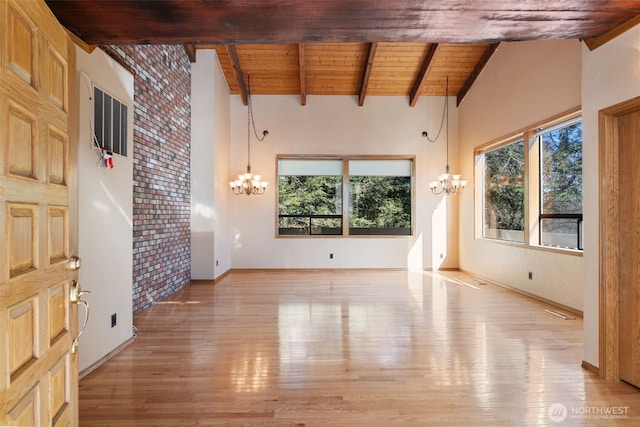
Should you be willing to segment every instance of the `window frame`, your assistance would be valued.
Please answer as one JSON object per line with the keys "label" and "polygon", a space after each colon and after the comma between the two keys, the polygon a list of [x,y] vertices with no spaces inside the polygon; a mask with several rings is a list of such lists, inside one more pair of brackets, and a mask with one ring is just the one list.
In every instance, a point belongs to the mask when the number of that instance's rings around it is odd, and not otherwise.
{"label": "window frame", "polygon": [[[416,224],[416,155],[301,155],[277,154],[275,157],[276,168],[275,179],[276,184],[275,199],[275,223],[274,232],[276,238],[407,238],[415,236]],[[279,180],[280,176],[279,167],[279,160],[340,160],[342,163],[342,234],[279,234],[279,228],[280,211],[279,206]],[[389,234],[350,234],[349,227],[350,223],[349,219],[350,199],[349,160],[407,160],[411,161],[411,174],[410,178],[411,194],[411,221],[410,234],[401,234],[397,235]],[[309,217],[314,217],[314,214],[310,214]]]}
{"label": "window frame", "polygon": [[[541,244],[541,220],[550,214],[542,214],[541,206],[542,202],[540,164],[541,159],[539,141],[537,134],[540,130],[550,129],[577,119],[581,122],[582,111],[580,106],[572,109],[479,146],[474,149],[474,181],[481,184],[474,187],[474,239],[484,240],[499,244],[508,245],[546,251],[582,256],[584,249],[573,249]],[[524,242],[510,241],[484,237],[484,159],[484,154],[505,145],[518,141],[524,140],[524,190],[525,194],[524,231]]]}
{"label": "window frame", "polygon": [[[526,141],[521,137],[517,137],[515,138],[509,138],[499,143],[486,148],[482,152],[482,224],[482,231],[481,235],[483,239],[519,244],[523,243],[526,239],[526,201],[527,197],[526,190],[526,174],[527,154],[526,156],[527,146]],[[522,214],[525,219],[522,232],[523,236],[523,240],[513,240],[502,238],[492,237],[488,237],[485,235],[486,215],[487,206],[486,205],[486,172],[485,155],[489,153],[494,152],[508,146],[520,143],[522,143],[523,147],[523,160],[524,164],[523,177],[524,205]]]}
{"label": "window frame", "polygon": [[[129,139],[129,113],[131,107],[110,92],[95,84],[92,87],[92,101],[93,108],[91,120],[92,141],[91,146],[106,150],[110,155],[118,155],[124,157],[129,157],[129,146],[131,145]],[[107,96],[110,100],[110,110],[108,114],[109,123],[104,123],[106,111],[104,108]],[[118,131],[118,146],[114,148],[114,133],[116,122]],[[113,115],[116,106],[119,111],[118,120]]]}
{"label": "window frame", "polygon": [[[538,194],[536,210],[537,220],[537,228],[536,245],[545,248],[552,248],[564,250],[573,250],[584,251],[582,235],[583,221],[583,212],[579,214],[556,214],[543,212],[543,172],[541,167],[543,159],[543,148],[541,143],[541,136],[549,132],[571,126],[582,122],[581,114],[577,114],[558,120],[536,129],[532,132],[530,145],[532,152],[532,161],[536,162],[537,168],[535,176],[538,184]],[[542,219],[561,219],[576,220],[577,225],[576,242],[576,248],[565,248],[558,246],[543,244],[542,239],[543,232],[542,227]]]}

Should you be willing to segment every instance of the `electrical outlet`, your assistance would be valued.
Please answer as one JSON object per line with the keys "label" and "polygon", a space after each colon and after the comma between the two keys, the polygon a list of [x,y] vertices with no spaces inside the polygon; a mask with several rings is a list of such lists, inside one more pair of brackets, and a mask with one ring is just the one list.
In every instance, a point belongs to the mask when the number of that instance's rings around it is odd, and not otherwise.
{"label": "electrical outlet", "polygon": [[528,279],[531,280],[533,279],[533,274],[532,272],[528,272]]}
{"label": "electrical outlet", "polygon": [[215,263],[216,268],[219,264],[219,262],[217,259],[215,262]]}
{"label": "electrical outlet", "polygon": [[330,253],[329,256],[330,259],[333,259],[334,258],[334,254],[332,253]]}
{"label": "electrical outlet", "polygon": [[113,313],[111,316],[111,326],[112,328],[116,326],[117,322],[117,313]]}
{"label": "electrical outlet", "polygon": [[444,254],[442,253],[440,253],[440,259],[443,259],[444,258]]}

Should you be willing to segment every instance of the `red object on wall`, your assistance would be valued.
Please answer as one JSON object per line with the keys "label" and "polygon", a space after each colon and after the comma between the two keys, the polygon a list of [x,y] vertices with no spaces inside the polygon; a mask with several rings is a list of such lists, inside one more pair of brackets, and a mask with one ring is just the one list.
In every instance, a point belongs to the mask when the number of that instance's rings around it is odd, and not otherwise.
{"label": "red object on wall", "polygon": [[113,169],[114,165],[113,160],[113,153],[102,148],[102,159],[104,162],[105,166],[109,168],[109,169]]}

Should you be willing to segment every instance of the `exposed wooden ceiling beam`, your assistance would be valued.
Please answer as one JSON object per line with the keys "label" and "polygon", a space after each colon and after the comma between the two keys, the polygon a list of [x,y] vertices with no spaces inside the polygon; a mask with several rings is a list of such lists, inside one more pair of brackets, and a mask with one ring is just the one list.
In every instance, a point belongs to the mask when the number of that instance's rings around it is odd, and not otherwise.
{"label": "exposed wooden ceiling beam", "polygon": [[640,3],[633,0],[575,0],[524,2],[520,0],[480,1],[441,0],[437,1],[413,0],[363,0],[355,1],[333,0],[313,1],[272,0],[266,1],[244,0],[225,1],[175,0],[152,1],[144,0],[46,0],[48,6],[61,23],[89,44],[136,44],[141,43],[164,44],[188,43],[199,44],[259,44],[313,42],[359,42],[375,40],[391,40],[413,42],[468,43],[485,44],[500,41],[548,39],[563,39],[596,37],[613,27],[633,18],[640,13]]}
{"label": "exposed wooden ceiling beam", "polygon": [[415,106],[416,102],[422,91],[423,82],[424,82],[429,72],[433,65],[433,61],[440,46],[438,43],[432,43],[419,72],[410,95],[410,105],[411,107]]}
{"label": "exposed wooden ceiling beam", "polygon": [[306,71],[305,56],[305,52],[304,43],[299,43],[298,46],[298,51],[299,73],[300,87],[301,105],[304,106],[306,105]]}
{"label": "exposed wooden ceiling beam", "polygon": [[490,45],[489,45],[469,76],[458,93],[457,98],[457,105],[458,107],[472,86],[475,81],[487,64],[500,45],[500,43],[495,43]]}
{"label": "exposed wooden ceiling beam", "polygon": [[583,39],[589,50],[594,50],[639,24],[640,24],[640,15],[636,15],[636,16],[627,21],[620,25],[613,28],[601,35],[597,37],[593,38],[589,38]]}
{"label": "exposed wooden ceiling beam", "polygon": [[233,68],[236,80],[238,84],[242,101],[245,106],[248,105],[247,94],[247,88],[243,77],[243,73],[240,65],[236,49],[234,45],[225,45],[225,47]]}
{"label": "exposed wooden ceiling beam", "polygon": [[196,46],[192,44],[188,44],[186,43],[184,44],[183,45],[184,49],[191,63],[195,63],[196,61]]}
{"label": "exposed wooden ceiling beam", "polygon": [[370,43],[369,52],[367,63],[364,73],[362,85],[359,98],[359,106],[363,106],[368,86],[377,47],[377,42]]}

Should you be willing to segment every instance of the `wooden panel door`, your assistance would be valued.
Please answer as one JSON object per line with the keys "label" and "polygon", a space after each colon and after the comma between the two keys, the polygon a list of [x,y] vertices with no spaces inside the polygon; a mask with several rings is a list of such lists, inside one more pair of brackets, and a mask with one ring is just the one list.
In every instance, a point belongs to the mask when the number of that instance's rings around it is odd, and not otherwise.
{"label": "wooden panel door", "polygon": [[65,31],[56,20],[42,0],[2,0],[0,4],[0,121],[0,239],[2,250],[0,254],[0,393],[0,425],[41,426],[77,426],[77,355],[71,352],[72,342],[77,330],[77,307],[69,301],[70,286],[76,275],[67,268],[71,253],[76,249],[75,174],[75,154],[69,134],[70,100],[70,80],[75,74],[74,51]]}
{"label": "wooden panel door", "polygon": [[619,173],[620,188],[629,189],[620,192],[619,205],[620,220],[619,227],[619,270],[620,274],[619,305],[619,378],[640,388],[640,195],[637,190],[640,186],[640,170],[638,166],[640,162],[640,111],[634,110],[618,117],[619,161],[620,166]]}

